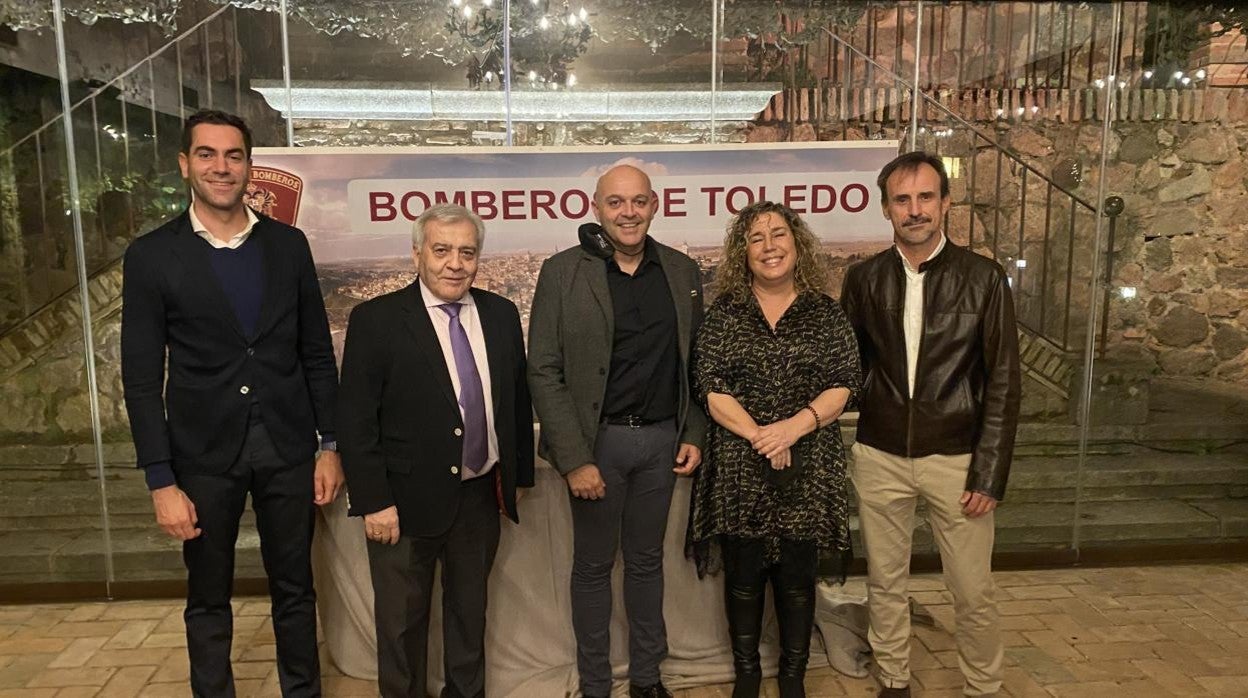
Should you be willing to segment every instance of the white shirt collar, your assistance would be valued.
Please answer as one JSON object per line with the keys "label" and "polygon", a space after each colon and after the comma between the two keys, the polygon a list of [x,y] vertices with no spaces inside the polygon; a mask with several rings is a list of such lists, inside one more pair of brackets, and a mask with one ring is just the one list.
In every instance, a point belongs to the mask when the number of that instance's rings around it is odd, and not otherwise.
{"label": "white shirt collar", "polygon": [[[448,302],[436,296],[418,276],[418,282],[424,304],[426,308],[434,308],[448,303]],[[475,301],[472,296],[471,291],[467,291],[458,301],[454,301],[462,304],[475,306]]]}
{"label": "white shirt collar", "polygon": [[[923,261],[926,262],[932,260],[942,251],[946,244],[947,239],[942,230],[940,241],[937,246],[929,256]],[[907,272],[918,274],[918,270],[912,267],[908,259],[895,244],[894,248],[901,259]]]}
{"label": "white shirt collar", "polygon": [[192,196],[192,205],[188,207],[190,221],[193,229],[196,234],[207,241],[213,247],[219,249],[236,249],[243,244],[258,222],[258,218],[250,207],[244,206],[247,217],[247,224],[243,230],[233,236],[227,241],[222,241],[211,234],[196,214]]}

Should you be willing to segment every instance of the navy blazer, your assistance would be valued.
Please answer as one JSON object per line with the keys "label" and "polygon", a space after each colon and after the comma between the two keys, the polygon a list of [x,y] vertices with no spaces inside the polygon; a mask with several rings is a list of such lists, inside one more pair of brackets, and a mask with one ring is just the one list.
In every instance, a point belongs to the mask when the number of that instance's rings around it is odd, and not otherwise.
{"label": "navy blazer", "polygon": [[[407,287],[360,304],[351,313],[344,350],[337,436],[346,474],[351,516],[366,515],[396,505],[402,535],[434,536],[445,532],[453,524],[461,492],[462,418],[447,364],[417,281]],[[523,336],[518,311],[509,299],[474,287],[471,291],[481,321],[489,370],[494,424],[500,459],[493,469],[500,509],[517,522],[515,489],[534,485],[533,415],[527,382]]]}
{"label": "navy blazer", "polygon": [[302,231],[259,214],[248,244],[260,244],[265,278],[260,318],[252,335],[246,337],[209,261],[210,246],[194,232],[187,212],[135,240],[126,251],[123,270],[122,375],[126,405],[140,468],[161,461],[170,461],[175,473],[222,473],[231,466],[242,448],[251,403],[255,402],[279,455],[291,465],[307,461],[316,453],[318,432],[333,433],[337,374],[324,303],[308,243]]}

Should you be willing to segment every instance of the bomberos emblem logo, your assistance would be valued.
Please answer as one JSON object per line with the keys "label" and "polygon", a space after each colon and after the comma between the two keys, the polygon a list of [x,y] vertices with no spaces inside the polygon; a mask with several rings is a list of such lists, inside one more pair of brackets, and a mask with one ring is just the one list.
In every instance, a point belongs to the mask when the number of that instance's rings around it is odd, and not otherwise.
{"label": "bomberos emblem logo", "polygon": [[253,166],[251,170],[251,180],[248,184],[243,198],[244,202],[255,211],[292,226],[296,224],[304,182],[301,177],[277,168],[262,166]]}

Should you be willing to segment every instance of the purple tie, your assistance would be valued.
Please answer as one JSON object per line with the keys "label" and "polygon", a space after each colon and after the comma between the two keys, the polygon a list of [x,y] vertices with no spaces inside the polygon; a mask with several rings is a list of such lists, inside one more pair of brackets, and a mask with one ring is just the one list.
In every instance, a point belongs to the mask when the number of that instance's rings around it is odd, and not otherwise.
{"label": "purple tie", "polygon": [[449,331],[452,350],[460,385],[459,403],[464,414],[463,465],[476,474],[485,466],[488,452],[488,441],[483,386],[468,337],[460,321],[461,303],[449,303],[437,306],[449,316]]}

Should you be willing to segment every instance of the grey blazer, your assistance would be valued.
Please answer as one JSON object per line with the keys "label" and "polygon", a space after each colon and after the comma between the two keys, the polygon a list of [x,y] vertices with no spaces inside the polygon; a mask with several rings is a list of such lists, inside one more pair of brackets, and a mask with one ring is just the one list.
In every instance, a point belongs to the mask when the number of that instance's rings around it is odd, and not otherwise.
{"label": "grey blazer", "polygon": [[[532,401],[540,423],[538,453],[563,474],[595,461],[594,449],[610,365],[614,332],[614,316],[604,261],[577,247],[555,254],[544,262],[537,283],[529,324],[528,377]],[[679,356],[681,361],[678,421],[679,441],[703,448],[707,417],[691,396],[689,362],[694,338],[703,316],[702,289],[698,267],[688,256],[655,241],[658,257],[670,287],[677,318]]]}

